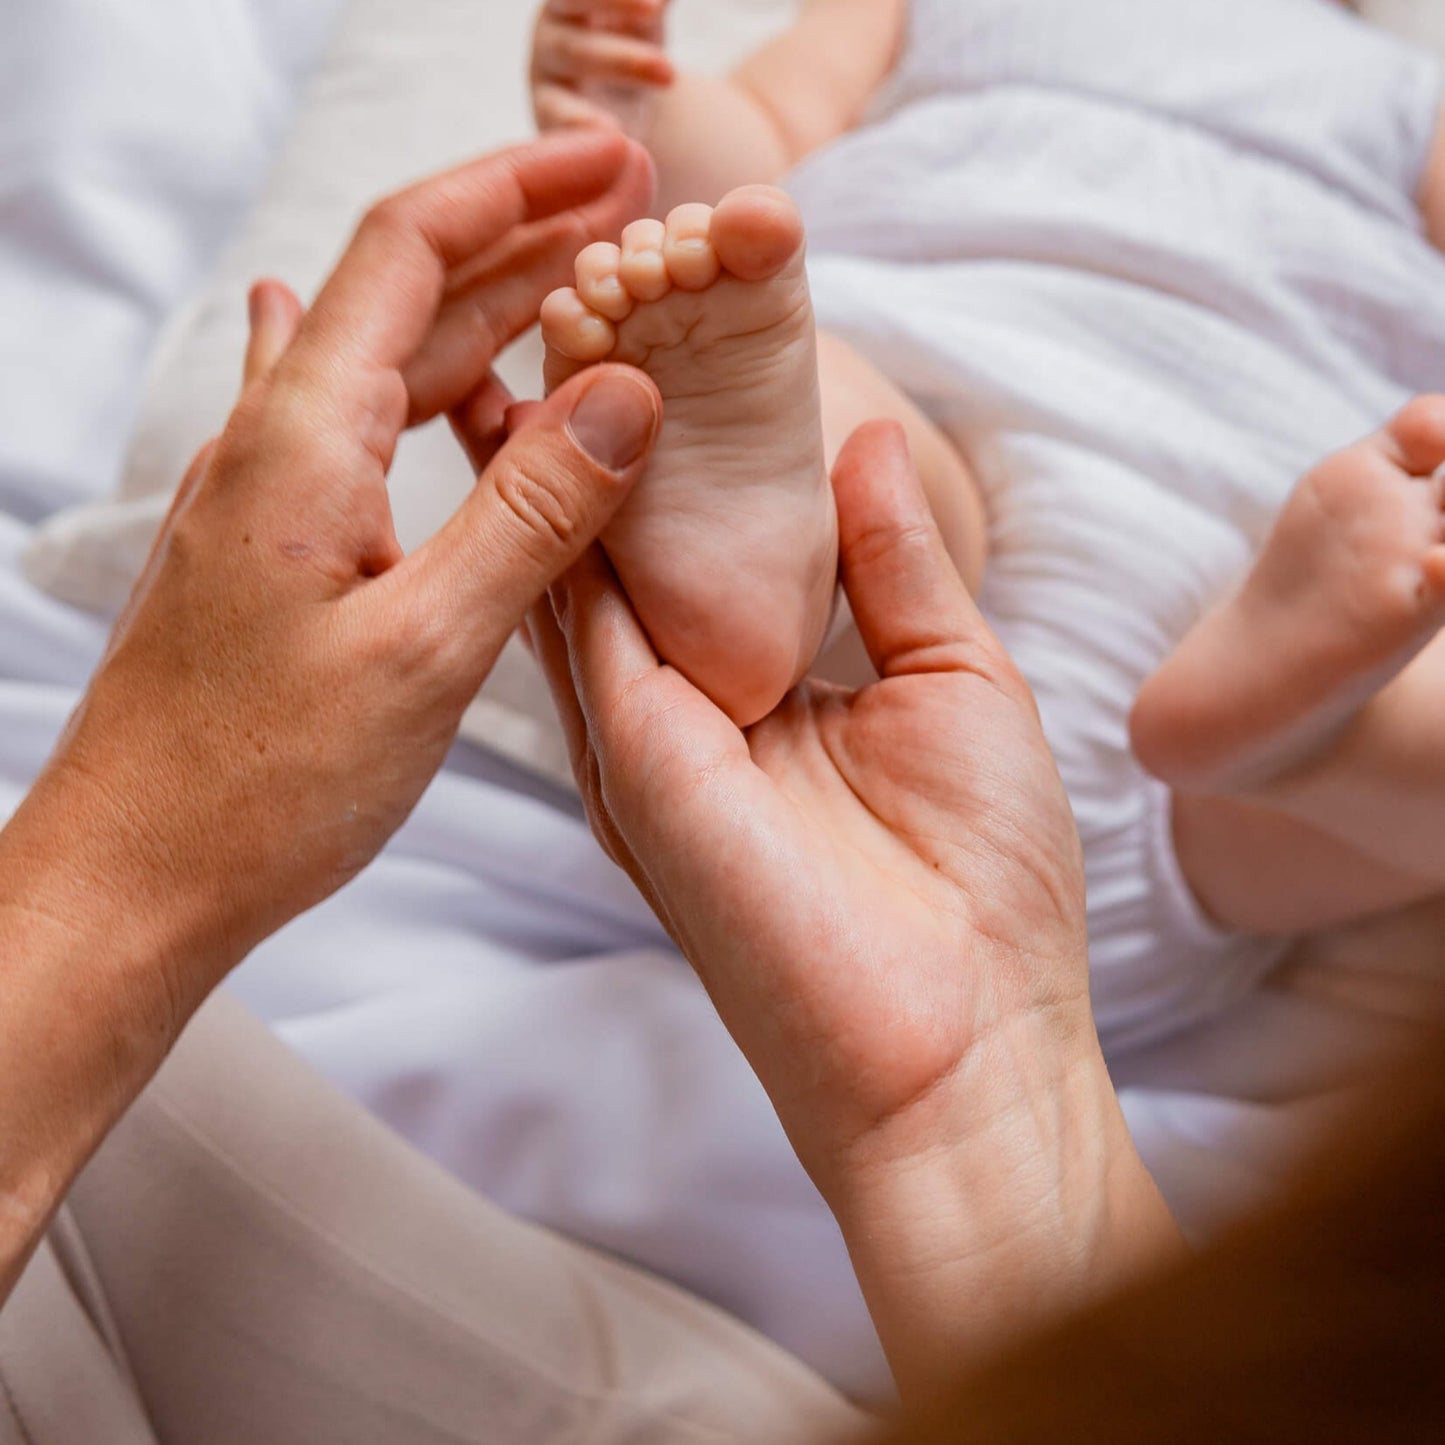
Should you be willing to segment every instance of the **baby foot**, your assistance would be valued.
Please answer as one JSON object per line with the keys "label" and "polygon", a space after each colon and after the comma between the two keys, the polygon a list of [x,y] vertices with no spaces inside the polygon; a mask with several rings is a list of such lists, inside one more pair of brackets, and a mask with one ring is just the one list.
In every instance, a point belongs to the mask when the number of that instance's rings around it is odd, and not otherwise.
{"label": "baby foot", "polygon": [[648,371],[665,400],[661,435],[644,478],[601,540],[657,650],[743,727],[766,717],[810,667],[830,620],[836,582],[837,524],[824,455],[813,316],[805,272],[802,222],[789,197],[768,187],[747,187],[728,194],[715,210],[699,205],[680,206],[666,220],[633,223],[618,246],[595,244],[577,257],[577,287],[552,293],[542,311],[549,389],[582,368],[608,359]]}
{"label": "baby foot", "polygon": [[1176,787],[1192,791],[1239,792],[1259,787],[1318,754],[1430,642],[1445,619],[1445,397],[1415,400],[1382,433],[1324,462],[1296,488],[1242,590],[1198,624],[1141,691],[1132,719],[1133,747],[1146,768]]}

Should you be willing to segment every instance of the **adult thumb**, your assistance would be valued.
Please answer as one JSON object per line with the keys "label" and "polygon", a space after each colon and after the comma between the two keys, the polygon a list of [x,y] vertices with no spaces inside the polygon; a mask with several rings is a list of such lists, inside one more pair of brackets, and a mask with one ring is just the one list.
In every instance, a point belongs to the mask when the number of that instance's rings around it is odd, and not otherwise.
{"label": "adult thumb", "polygon": [[479,476],[475,489],[446,526],[402,566],[418,571],[420,585],[472,657],[488,667],[536,599],[584,553],[630,493],[652,449],[661,423],[662,401],[650,378],[631,368],[614,365],[594,368],[572,379],[532,412]]}

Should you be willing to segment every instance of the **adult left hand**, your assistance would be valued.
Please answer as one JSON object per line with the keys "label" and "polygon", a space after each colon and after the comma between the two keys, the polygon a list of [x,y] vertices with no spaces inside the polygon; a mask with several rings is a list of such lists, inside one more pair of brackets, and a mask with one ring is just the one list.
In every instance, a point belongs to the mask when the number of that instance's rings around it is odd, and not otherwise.
{"label": "adult left hand", "polygon": [[[23,1049],[60,990],[62,969],[41,965],[69,940],[87,999],[110,998],[112,1038],[148,1037],[114,1064],[120,1093],[145,1075],[210,988],[257,942],[357,874],[408,814],[444,757],[464,710],[531,601],[593,538],[628,492],[656,432],[661,403],[649,379],[624,367],[601,368],[556,393],[506,441],[507,394],[489,370],[495,354],[529,324],[581,245],[616,231],[651,198],[651,163],[617,134],[571,134],[466,165],[380,203],[369,214],[308,315],[276,284],[253,293],[255,328],[244,394],[223,435],[191,467],[127,613],[56,754],[0,841],[0,959],[5,1011]],[[393,529],[384,479],[402,430],[450,411],[478,468],[478,486],[447,527],[413,555],[403,556]],[[33,986],[33,1016],[18,1000]]]}
{"label": "adult left hand", "polygon": [[843,584],[881,680],[855,693],[808,683],[746,734],[656,654],[599,552],[589,553],[534,611],[529,624],[568,725],[579,782],[597,835],[645,893],[701,977],[727,1026],[764,1084],[797,1152],[841,1223],[877,1324],[904,1389],[923,1394],[1014,1327],[1070,1305],[1176,1238],[1133,1148],[1100,1053],[1090,1008],[1082,858],[1070,809],[1028,688],[970,600],[936,529],[899,433],[874,425],[845,447],[835,473]]}

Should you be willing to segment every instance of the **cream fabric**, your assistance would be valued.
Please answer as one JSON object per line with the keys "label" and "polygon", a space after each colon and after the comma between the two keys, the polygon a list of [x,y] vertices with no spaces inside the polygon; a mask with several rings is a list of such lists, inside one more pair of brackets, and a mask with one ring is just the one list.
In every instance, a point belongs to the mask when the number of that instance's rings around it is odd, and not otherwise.
{"label": "cream fabric", "polygon": [[870,1422],[791,1357],[714,1309],[650,1277],[504,1215],[461,1186],[324,1083],[233,1002],[219,999],[201,1015],[160,1077],[122,1123],[73,1191],[67,1215],[0,1315],[0,1441],[5,1445],[147,1445],[151,1440],[280,1445],[485,1441],[489,1445],[535,1445],[584,1439],[593,1445],[833,1439],[857,1434]]}

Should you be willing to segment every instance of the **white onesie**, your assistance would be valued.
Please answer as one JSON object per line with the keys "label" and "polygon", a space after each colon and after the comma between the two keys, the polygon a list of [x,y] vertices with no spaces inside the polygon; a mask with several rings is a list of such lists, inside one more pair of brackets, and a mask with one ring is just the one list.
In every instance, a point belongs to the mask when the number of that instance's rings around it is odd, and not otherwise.
{"label": "white onesie", "polygon": [[1204,918],[1180,876],[1170,837],[1168,795],[1129,756],[1126,717],[1141,684],[1200,614],[1242,576],[1294,482],[1322,457],[1374,429],[1415,391],[1445,388],[1445,262],[1423,237],[1414,197],[1438,119],[1436,66],[1328,0],[914,0],[906,55],[867,123],[809,160],[790,181],[807,221],[818,319],[886,370],[971,456],[988,499],[991,560],[982,602],[1036,692],[1085,839],[1096,1010],[1104,1041],[1114,1052],[1196,1023],[1248,993],[1279,955],[1277,943],[1221,933]]}

